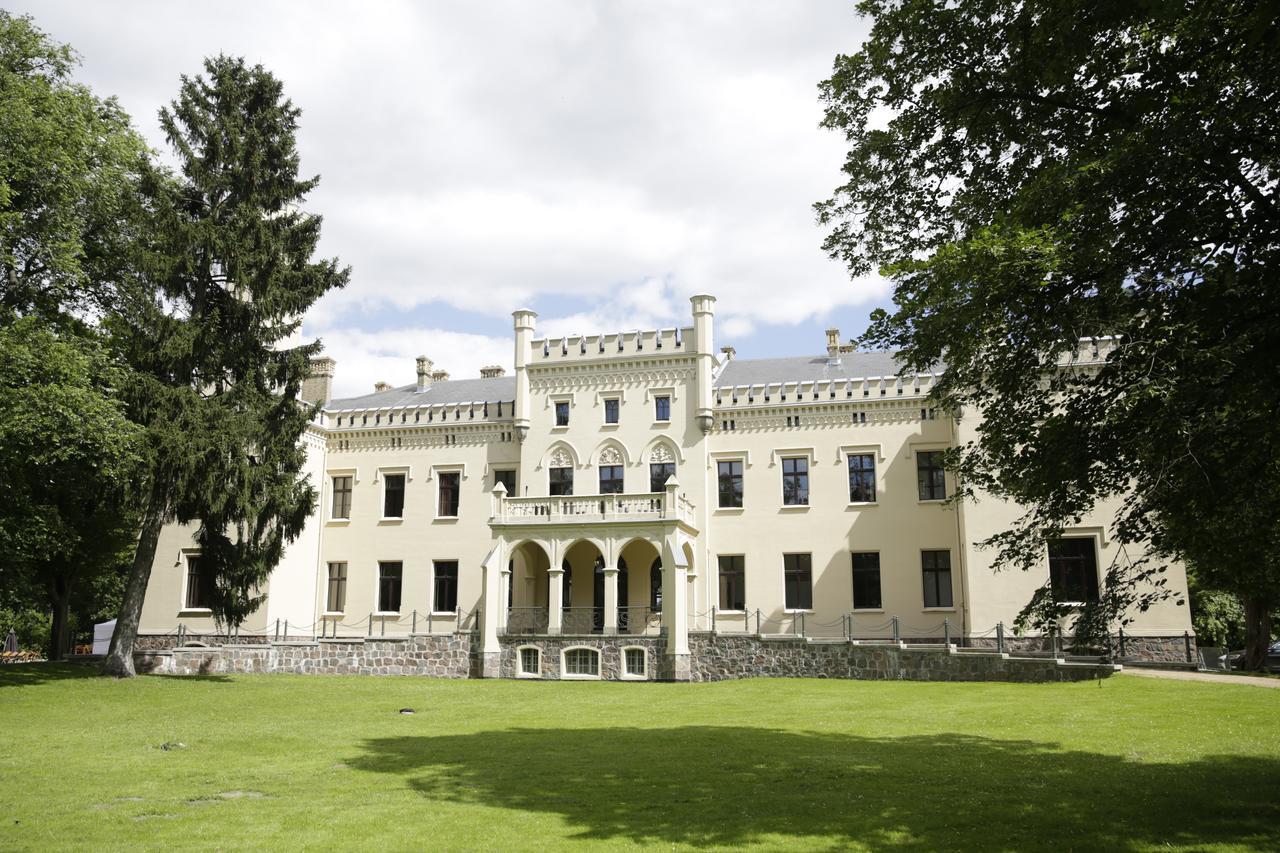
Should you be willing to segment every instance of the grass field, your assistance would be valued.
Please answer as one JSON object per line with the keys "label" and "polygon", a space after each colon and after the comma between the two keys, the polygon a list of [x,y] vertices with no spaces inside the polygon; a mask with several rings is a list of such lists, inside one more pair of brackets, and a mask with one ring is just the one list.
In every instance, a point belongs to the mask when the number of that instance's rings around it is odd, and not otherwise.
{"label": "grass field", "polygon": [[1099,683],[1051,685],[951,684],[757,680],[705,685],[437,681],[408,678],[269,676],[105,680],[77,667],[30,665],[0,668],[0,849],[516,849],[676,847],[916,850],[1280,849],[1280,692],[1245,686],[1177,683],[1121,676]]}

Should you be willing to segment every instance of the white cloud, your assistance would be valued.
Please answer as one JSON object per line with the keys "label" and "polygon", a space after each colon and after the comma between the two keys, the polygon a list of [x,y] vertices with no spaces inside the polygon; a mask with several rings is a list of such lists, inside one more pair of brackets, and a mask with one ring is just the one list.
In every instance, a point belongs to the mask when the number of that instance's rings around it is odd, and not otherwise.
{"label": "white cloud", "polygon": [[453,379],[478,378],[480,367],[492,364],[502,365],[510,374],[513,357],[513,339],[461,333],[440,329],[403,327],[372,332],[344,329],[334,329],[321,332],[326,354],[337,361],[333,392],[335,397],[357,396],[374,392],[374,382],[385,381],[395,387],[416,382],[416,357],[424,354],[433,360],[435,370],[447,370]]}

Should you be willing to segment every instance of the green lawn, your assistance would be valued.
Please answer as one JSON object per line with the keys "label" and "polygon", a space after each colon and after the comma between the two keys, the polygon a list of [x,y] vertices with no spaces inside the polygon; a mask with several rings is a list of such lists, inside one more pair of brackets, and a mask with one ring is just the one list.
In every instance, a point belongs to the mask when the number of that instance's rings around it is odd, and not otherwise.
{"label": "green lawn", "polygon": [[950,684],[759,680],[703,685],[438,681],[409,678],[269,676],[104,680],[76,667],[32,665],[0,668],[0,849],[494,849],[731,847],[896,850],[1280,849],[1280,690],[1118,677],[1099,683],[1051,685]]}

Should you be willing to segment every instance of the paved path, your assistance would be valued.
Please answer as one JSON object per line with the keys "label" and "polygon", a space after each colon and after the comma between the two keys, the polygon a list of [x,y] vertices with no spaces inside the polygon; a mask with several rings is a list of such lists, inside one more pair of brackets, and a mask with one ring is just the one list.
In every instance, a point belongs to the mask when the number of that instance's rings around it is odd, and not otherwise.
{"label": "paved path", "polygon": [[1222,684],[1235,684],[1280,689],[1280,678],[1271,678],[1256,676],[1233,675],[1194,671],[1167,670],[1127,667],[1123,669],[1123,674],[1151,678],[1160,678],[1176,680],[1208,682]]}

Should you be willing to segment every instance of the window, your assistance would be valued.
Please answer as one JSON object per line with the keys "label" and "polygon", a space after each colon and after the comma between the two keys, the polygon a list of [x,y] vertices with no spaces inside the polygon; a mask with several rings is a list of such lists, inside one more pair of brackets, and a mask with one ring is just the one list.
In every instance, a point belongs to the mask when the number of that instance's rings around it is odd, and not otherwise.
{"label": "window", "polygon": [[516,470],[495,470],[494,475],[494,484],[502,483],[506,489],[509,496],[516,496]]}
{"label": "window", "polygon": [[540,675],[540,652],[537,648],[529,647],[524,647],[519,650],[519,674],[526,676],[535,676]]}
{"label": "window", "polygon": [[625,648],[623,652],[623,676],[645,678],[647,670],[645,649],[640,648]]}
{"label": "window", "polygon": [[1099,584],[1094,539],[1074,537],[1050,540],[1048,546],[1051,587],[1055,598],[1062,602],[1096,602],[1099,597]]}
{"label": "window", "polygon": [[784,554],[785,609],[790,610],[805,610],[812,609],[812,585],[811,554]]}
{"label": "window", "polygon": [[849,487],[849,502],[854,503],[870,503],[876,501],[875,464],[873,454],[849,454],[848,459]]}
{"label": "window", "polygon": [[339,613],[344,611],[347,576],[347,562],[329,562],[328,567],[328,577],[326,607],[326,612],[332,612]]}
{"label": "window", "polygon": [[596,650],[585,648],[568,649],[564,653],[564,674],[568,676],[589,677],[599,677],[599,655]]}
{"label": "window", "polygon": [[331,513],[331,519],[350,519],[353,476],[336,476],[332,478],[333,490]]}
{"label": "window", "polygon": [[609,424],[615,424],[619,423],[619,399],[604,399],[604,423]]}
{"label": "window", "polygon": [[650,463],[650,491],[655,493],[664,491],[668,479],[675,475],[675,462]]}
{"label": "window", "polygon": [[919,499],[923,501],[932,500],[942,500],[946,498],[945,473],[942,464],[943,451],[923,451],[917,453],[917,463],[919,494]]}
{"label": "window", "polygon": [[660,421],[670,421],[670,396],[654,396],[655,408],[655,420]]}
{"label": "window", "polygon": [[783,471],[783,505],[808,505],[808,459],[804,457],[788,457],[782,459]]}
{"label": "window", "polygon": [[744,560],[743,555],[719,555],[718,560],[719,586],[719,606],[721,610],[734,611],[741,611],[745,609]]}
{"label": "window", "polygon": [[877,610],[882,608],[880,569],[880,555],[874,552],[856,553],[852,553],[852,573],[853,609],[873,609]]}
{"label": "window", "polygon": [[436,612],[453,612],[457,610],[458,561],[435,561],[433,565],[434,569],[434,584],[432,609]]}
{"label": "window", "polygon": [[656,613],[662,611],[663,598],[662,591],[662,563],[660,558],[656,558],[651,566],[650,575],[650,610]]}
{"label": "window", "polygon": [[924,589],[924,607],[929,608],[948,608],[953,606],[951,572],[949,551],[944,550],[922,551],[922,566]]}
{"label": "window", "polygon": [[573,467],[554,467],[549,469],[549,494],[553,496],[565,496],[573,494]]}
{"label": "window", "polygon": [[555,425],[559,427],[567,426],[569,423],[569,412],[570,406],[568,401],[559,401],[555,403]]}
{"label": "window", "polygon": [[384,474],[384,498],[383,517],[388,519],[397,518],[402,518],[403,514],[406,474]]}
{"label": "window", "polygon": [[213,572],[202,566],[203,561],[200,555],[188,555],[187,562],[185,604],[185,609],[211,609],[215,590]]}
{"label": "window", "polygon": [[459,510],[460,486],[460,472],[438,472],[438,516],[443,517],[457,517]]}
{"label": "window", "polygon": [[623,465],[600,465],[599,469],[599,494],[619,494],[623,492]]}
{"label": "window", "polygon": [[741,508],[743,504],[743,462],[739,460],[726,460],[717,462],[718,472],[718,491],[719,495],[718,504],[722,508]]}
{"label": "window", "polygon": [[378,612],[398,613],[400,609],[403,567],[401,562],[379,562]]}

